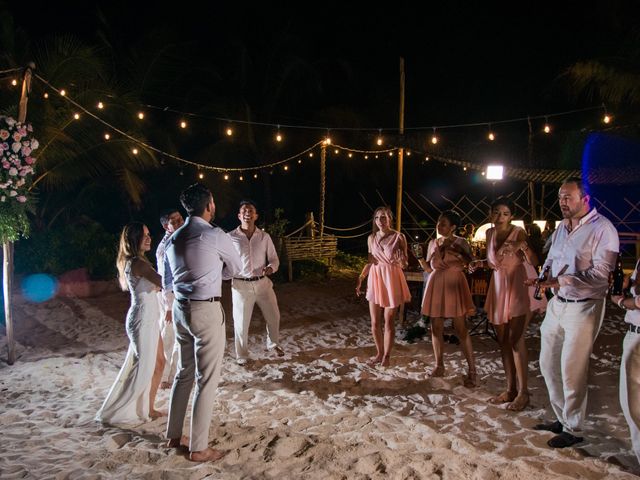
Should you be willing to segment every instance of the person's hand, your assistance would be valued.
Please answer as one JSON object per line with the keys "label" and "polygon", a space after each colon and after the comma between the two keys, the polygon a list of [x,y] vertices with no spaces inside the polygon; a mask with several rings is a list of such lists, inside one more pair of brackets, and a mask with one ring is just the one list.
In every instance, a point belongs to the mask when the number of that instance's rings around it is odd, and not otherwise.
{"label": "person's hand", "polygon": [[363,293],[361,289],[362,283],[362,277],[359,277],[357,284],[356,289],[355,289],[357,297],[360,297]]}
{"label": "person's hand", "polygon": [[468,268],[469,273],[473,273],[477,269],[482,267],[483,261],[481,260],[473,260],[469,263]]}
{"label": "person's hand", "polygon": [[611,298],[611,302],[619,306],[620,306],[620,302],[625,298],[621,295],[613,295],[609,298]]}
{"label": "person's hand", "polygon": [[538,283],[538,279],[537,277],[535,278],[528,278],[524,281],[524,285],[529,286],[536,286]]}
{"label": "person's hand", "polygon": [[265,276],[269,276],[273,274],[273,269],[269,266],[262,268],[262,275]]}

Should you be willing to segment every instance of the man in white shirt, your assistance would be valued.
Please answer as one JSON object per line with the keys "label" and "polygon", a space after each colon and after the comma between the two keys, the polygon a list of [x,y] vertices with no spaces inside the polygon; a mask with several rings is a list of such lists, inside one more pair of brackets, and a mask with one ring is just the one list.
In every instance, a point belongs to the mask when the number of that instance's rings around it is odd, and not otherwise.
{"label": "man in white shirt", "polygon": [[620,404],[630,431],[633,450],[640,464],[640,285],[638,285],[638,275],[640,271],[640,261],[638,261],[631,277],[632,284],[630,291],[632,297],[626,298],[622,296],[611,296],[611,301],[627,311],[624,319],[628,326],[628,330],[623,342],[623,349],[620,368],[619,393]]}
{"label": "man in white shirt", "polygon": [[[164,349],[165,365],[160,384],[160,388],[165,389],[171,388],[175,374],[177,365],[179,350],[179,345],[175,340],[175,332],[172,320],[172,308],[174,297],[172,289],[163,289],[160,293],[161,316],[160,317],[160,331]],[[172,208],[164,211],[160,217],[160,221],[165,233],[156,250],[156,256],[158,272],[161,277],[164,276],[164,271],[165,253],[168,241],[171,235],[180,227],[184,224],[184,220],[178,209]]]}
{"label": "man in white shirt", "polygon": [[581,434],[586,413],[589,361],[593,345],[601,326],[609,280],[609,273],[613,270],[619,249],[618,234],[611,222],[590,206],[590,197],[581,179],[573,177],[566,180],[559,189],[559,203],[564,220],[553,233],[551,247],[543,267],[551,266],[550,277],[539,285],[554,290],[555,295],[549,302],[541,330],[540,368],[548,388],[551,406],[558,421],[536,425],[534,429],[551,431],[557,435],[547,442],[552,448],[564,448],[583,441]]}
{"label": "man in white shirt", "polygon": [[284,352],[278,344],[279,340],[279,332],[280,314],[272,281],[267,277],[279,269],[279,260],[273,242],[269,234],[256,227],[255,223],[258,218],[257,207],[250,201],[241,201],[238,216],[241,223],[237,228],[229,233],[233,243],[242,260],[242,270],[232,279],[232,294],[236,359],[237,363],[241,365],[245,365],[249,357],[248,339],[249,327],[254,306],[256,302],[265,319],[267,331],[267,349],[274,349],[279,356],[283,356]]}
{"label": "man in white shirt", "polygon": [[[226,340],[225,335],[225,317],[221,302],[221,283],[223,279],[230,279],[241,271],[242,264],[229,236],[219,228],[209,225],[215,214],[215,206],[211,192],[204,185],[195,183],[181,193],[180,200],[189,216],[185,224],[172,235],[166,248],[163,286],[166,290],[172,288],[175,296],[172,313],[180,349],[178,369],[172,388],[166,434],[169,447],[177,448],[189,441],[190,460],[199,462],[219,460],[226,452],[208,447],[208,440],[213,404],[220,376]],[[191,439],[182,436],[184,418],[194,380],[196,381],[191,416]]]}

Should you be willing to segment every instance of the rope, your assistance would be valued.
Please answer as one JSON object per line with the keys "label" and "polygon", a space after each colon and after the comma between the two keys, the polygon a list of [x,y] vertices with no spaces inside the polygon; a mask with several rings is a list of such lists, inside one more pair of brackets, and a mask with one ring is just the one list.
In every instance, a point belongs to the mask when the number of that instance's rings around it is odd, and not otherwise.
{"label": "rope", "polygon": [[348,228],[339,228],[327,226],[323,227],[326,229],[337,231],[346,231],[355,230],[362,227],[370,224],[370,220],[368,220],[363,223],[357,226]]}
{"label": "rope", "polygon": [[314,221],[310,219],[304,224],[296,230],[284,236],[285,238],[290,237],[295,234],[299,232],[310,225],[314,225],[315,227],[315,223]]}

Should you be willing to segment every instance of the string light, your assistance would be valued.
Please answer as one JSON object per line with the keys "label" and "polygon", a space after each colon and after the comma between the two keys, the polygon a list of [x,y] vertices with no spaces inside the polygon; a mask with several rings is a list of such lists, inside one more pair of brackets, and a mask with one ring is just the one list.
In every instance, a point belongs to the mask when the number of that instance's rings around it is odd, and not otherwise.
{"label": "string light", "polygon": [[11,84],[13,86],[17,86],[17,82],[18,83],[16,79],[12,79]]}
{"label": "string light", "polygon": [[277,132],[276,137],[275,136],[277,142],[281,142],[282,140],[282,136],[280,131],[280,127],[278,124],[278,128]]}
{"label": "string light", "polygon": [[302,159],[298,159],[297,163],[298,161],[298,164],[302,164]]}
{"label": "string light", "polygon": [[438,138],[436,134],[436,129],[434,126],[433,130],[433,134],[431,138],[431,143],[435,145],[436,144],[437,144],[439,139]]}
{"label": "string light", "polygon": [[140,152],[138,150],[137,148],[133,148],[132,151],[133,154],[136,155]]}
{"label": "string light", "polygon": [[64,96],[62,97],[66,96],[66,90],[62,89],[59,92],[61,96]]}
{"label": "string light", "polygon": [[74,113],[73,118],[74,116],[74,119],[78,120],[80,118],[80,114],[78,113]]}
{"label": "string light", "polygon": [[97,105],[98,110],[99,109],[103,109],[104,107],[104,106],[103,102],[99,101]]}
{"label": "string light", "polygon": [[243,181],[244,179],[242,175],[240,175],[239,178],[240,181]]}
{"label": "string light", "polygon": [[225,132],[227,136],[232,136],[233,134],[233,129],[231,127],[227,127]]}
{"label": "string light", "polygon": [[256,173],[254,173],[253,178],[256,179],[258,178],[258,174]]}
{"label": "string light", "polygon": [[350,158],[354,157],[353,156],[353,155],[350,151],[348,154],[349,159]]}
{"label": "string light", "polygon": [[283,169],[286,171],[288,171],[289,168],[288,165],[284,165]]}
{"label": "string light", "polygon": [[228,174],[224,174],[224,177],[223,177],[225,181],[229,180],[229,176]]}
{"label": "string light", "polygon": [[368,155],[365,155],[364,158],[365,160],[368,159]]}
{"label": "string light", "polygon": [[392,151],[387,154],[391,157],[392,155],[393,157],[393,152]]}
{"label": "string light", "polygon": [[491,129],[491,125],[489,123],[488,129],[489,127],[489,132],[487,136],[488,140],[490,141],[494,141],[495,139],[495,135]]}
{"label": "string light", "polygon": [[407,156],[411,156],[411,150],[407,150],[406,152]]}
{"label": "string light", "polygon": [[138,112],[138,114],[137,115],[140,120],[144,119],[145,115],[144,116],[144,112]]}
{"label": "string light", "polygon": [[332,141],[330,137],[328,135],[324,140],[325,145],[331,145]]}
{"label": "string light", "polygon": [[309,157],[313,157],[314,156],[313,152],[309,152]]}
{"label": "string light", "polygon": [[187,122],[183,120],[180,122],[180,126],[182,129],[186,129],[187,125]]}
{"label": "string light", "polygon": [[551,128],[548,122],[548,117],[545,117],[545,123],[543,129],[544,133],[548,134],[551,132]]}
{"label": "string light", "polygon": [[334,154],[337,154],[335,155],[339,154],[339,150],[337,148],[334,150]]}
{"label": "string light", "polygon": [[381,129],[379,131],[379,135],[376,142],[378,146],[381,146],[383,144],[383,140],[382,136]]}
{"label": "string light", "polygon": [[109,133],[105,133],[104,135],[104,139],[108,141],[109,139],[110,141],[110,135]]}
{"label": "string light", "polygon": [[200,172],[199,171],[198,177],[199,179],[203,179],[204,177],[204,173]]}
{"label": "string light", "polygon": [[49,96],[48,92],[45,92],[43,95],[44,98],[47,99],[49,98]]}

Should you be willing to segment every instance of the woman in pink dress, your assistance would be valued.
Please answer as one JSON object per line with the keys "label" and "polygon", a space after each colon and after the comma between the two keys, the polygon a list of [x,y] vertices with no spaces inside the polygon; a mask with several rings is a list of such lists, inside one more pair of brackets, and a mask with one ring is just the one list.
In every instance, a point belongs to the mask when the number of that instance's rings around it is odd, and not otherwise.
{"label": "woman in pink dress", "polygon": [[425,258],[420,258],[419,262],[424,270],[431,273],[426,285],[422,306],[422,314],[430,317],[433,349],[436,363],[430,376],[443,377],[445,370],[443,361],[444,333],[444,320],[452,317],[454,329],[460,340],[462,349],[468,365],[468,374],[464,380],[464,385],[469,388],[476,386],[477,381],[474,356],[470,337],[465,322],[467,316],[475,313],[475,308],[464,271],[467,264],[473,259],[470,246],[466,240],[453,234],[460,223],[460,217],[455,211],[443,211],[437,222],[437,232],[441,237],[430,241]]}
{"label": "woman in pink dress", "polygon": [[486,260],[475,260],[470,266],[471,271],[483,265],[493,270],[487,293],[485,308],[489,320],[495,328],[501,351],[507,384],[504,392],[489,399],[490,403],[497,404],[508,403],[507,408],[514,411],[521,411],[529,404],[529,397],[527,378],[528,362],[524,334],[532,310],[544,308],[544,304],[531,298],[530,289],[524,282],[529,278],[535,278],[538,259],[533,249],[529,246],[527,234],[524,229],[511,224],[514,210],[514,203],[506,197],[500,197],[491,204],[491,220],[494,226],[486,232],[487,256]]}
{"label": "woman in pink dress", "polygon": [[369,302],[372,333],[376,348],[376,356],[369,359],[367,363],[373,365],[389,366],[391,352],[395,335],[395,319],[399,306],[403,303],[409,302],[411,298],[409,290],[403,271],[408,264],[407,243],[403,234],[390,228],[393,217],[391,210],[387,207],[380,207],[375,210],[373,218],[373,232],[368,238],[368,261],[358,279],[356,290],[358,297],[362,294],[361,288],[363,279],[368,275],[366,298]]}

